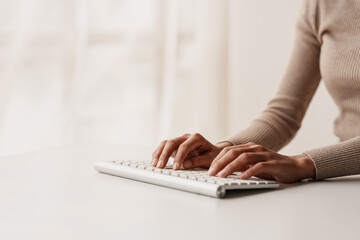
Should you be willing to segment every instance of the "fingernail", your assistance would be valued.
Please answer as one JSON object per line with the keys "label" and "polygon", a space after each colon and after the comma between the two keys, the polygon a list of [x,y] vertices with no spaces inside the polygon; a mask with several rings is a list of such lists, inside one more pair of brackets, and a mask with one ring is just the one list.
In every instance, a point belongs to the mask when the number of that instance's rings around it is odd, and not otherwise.
{"label": "fingernail", "polygon": [[224,170],[223,170],[219,172],[218,175],[220,177],[224,177],[225,175],[225,174]]}
{"label": "fingernail", "polygon": [[154,157],[151,161],[151,165],[153,165],[156,159]]}
{"label": "fingernail", "polygon": [[212,176],[213,174],[214,176],[215,170],[214,168],[210,168],[208,171],[208,175]]}
{"label": "fingernail", "polygon": [[240,176],[241,179],[246,179],[246,173],[241,173]]}
{"label": "fingernail", "polygon": [[158,168],[162,166],[163,162],[164,161],[159,161],[156,167],[158,167]]}
{"label": "fingernail", "polygon": [[156,167],[157,159],[153,159],[152,166]]}
{"label": "fingernail", "polygon": [[175,170],[178,170],[180,168],[180,164],[177,162],[175,162],[173,166],[174,171]]}
{"label": "fingernail", "polygon": [[186,168],[190,168],[192,166],[192,162],[190,160],[186,160],[185,162],[184,160],[183,166]]}

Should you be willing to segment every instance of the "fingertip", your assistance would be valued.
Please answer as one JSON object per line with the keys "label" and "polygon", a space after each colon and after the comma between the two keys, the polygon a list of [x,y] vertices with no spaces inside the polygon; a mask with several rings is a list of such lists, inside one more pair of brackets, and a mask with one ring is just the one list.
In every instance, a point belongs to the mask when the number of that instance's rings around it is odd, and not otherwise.
{"label": "fingertip", "polygon": [[227,173],[223,170],[224,171],[220,171],[218,174],[218,176],[222,178],[226,178],[227,177]]}
{"label": "fingertip", "polygon": [[157,163],[156,167],[158,168],[162,168],[163,167],[163,163],[165,163],[161,160]]}
{"label": "fingertip", "polygon": [[215,174],[216,173],[214,168],[212,167],[210,167],[208,171],[208,175],[210,176],[214,176]]}
{"label": "fingertip", "polygon": [[177,162],[175,162],[173,166],[174,171],[175,170],[179,170],[180,168],[180,164]]}
{"label": "fingertip", "polygon": [[157,163],[158,160],[155,158],[154,158],[151,163],[152,166],[155,167],[156,167]]}
{"label": "fingertip", "polygon": [[245,180],[248,178],[248,174],[245,172],[244,172],[240,175],[240,179]]}

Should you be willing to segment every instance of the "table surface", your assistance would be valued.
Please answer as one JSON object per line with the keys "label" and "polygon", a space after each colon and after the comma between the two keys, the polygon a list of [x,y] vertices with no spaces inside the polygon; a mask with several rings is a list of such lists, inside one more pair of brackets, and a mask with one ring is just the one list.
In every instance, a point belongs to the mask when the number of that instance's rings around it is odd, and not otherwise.
{"label": "table surface", "polygon": [[277,190],[245,190],[228,193],[225,199],[217,199],[144,183],[98,173],[93,169],[93,163],[99,160],[126,159],[149,159],[151,151],[131,148],[122,148],[112,145],[90,145],[86,146],[71,146],[51,149],[0,158],[0,239],[7,239],[221,239],[306,239],[360,239],[360,175],[323,181],[282,185]]}

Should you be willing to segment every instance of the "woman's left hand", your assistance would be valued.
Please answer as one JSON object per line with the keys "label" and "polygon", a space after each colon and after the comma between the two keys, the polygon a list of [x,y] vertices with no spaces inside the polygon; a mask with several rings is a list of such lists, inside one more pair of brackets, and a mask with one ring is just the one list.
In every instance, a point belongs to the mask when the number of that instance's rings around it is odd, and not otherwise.
{"label": "woman's left hand", "polygon": [[313,161],[308,155],[304,154],[293,156],[282,155],[254,143],[247,143],[249,144],[226,147],[221,151],[213,161],[209,169],[208,174],[211,176],[218,174],[219,177],[226,177],[236,171],[242,171],[241,179],[247,179],[253,176],[265,179],[271,179],[283,183],[291,183],[299,181],[303,179],[311,178],[315,178],[315,169]]}

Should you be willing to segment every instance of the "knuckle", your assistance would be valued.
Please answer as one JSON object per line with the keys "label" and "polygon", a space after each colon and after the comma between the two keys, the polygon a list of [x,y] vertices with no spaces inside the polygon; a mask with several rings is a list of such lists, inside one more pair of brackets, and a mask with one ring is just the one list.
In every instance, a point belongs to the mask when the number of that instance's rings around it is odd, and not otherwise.
{"label": "knuckle", "polygon": [[193,136],[193,137],[198,139],[202,138],[202,135],[199,133],[195,133],[191,135]]}
{"label": "knuckle", "polygon": [[264,162],[260,162],[257,164],[259,169],[263,169],[268,165]]}
{"label": "knuckle", "polygon": [[256,164],[258,168],[258,169],[262,169],[264,166],[263,167],[263,162],[258,163]]}
{"label": "knuckle", "polygon": [[233,158],[237,156],[238,154],[236,150],[234,149],[232,149],[228,151],[228,153],[229,157]]}
{"label": "knuckle", "polygon": [[225,149],[224,147],[222,151],[225,153],[229,152],[231,149],[231,147],[225,147]]}
{"label": "knuckle", "polygon": [[189,147],[190,146],[186,143],[184,143],[179,146],[179,151],[186,151]]}
{"label": "knuckle", "polygon": [[280,161],[273,160],[266,162],[267,164],[267,166],[275,166],[276,167],[282,165],[278,162]]}
{"label": "knuckle", "polygon": [[266,162],[263,163],[263,168],[267,168],[271,167],[272,163]]}
{"label": "knuckle", "polygon": [[244,153],[242,153],[240,157],[241,157],[241,159],[245,160],[249,160],[251,155],[250,153],[246,152]]}
{"label": "knuckle", "polygon": [[232,162],[228,165],[228,169],[232,170],[236,168],[238,164],[236,164],[238,163],[234,161]]}
{"label": "knuckle", "polygon": [[176,140],[172,139],[167,141],[167,145],[174,145],[176,142]]}
{"label": "knuckle", "polygon": [[263,151],[266,149],[261,145],[255,145],[254,148],[256,151]]}

